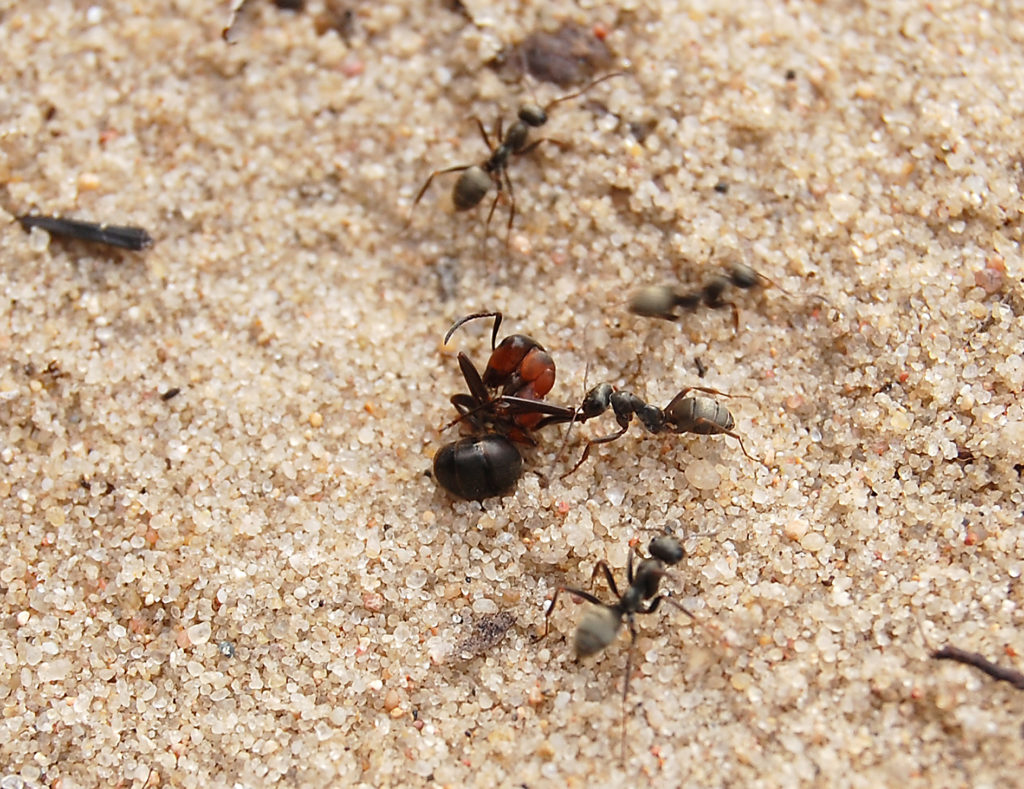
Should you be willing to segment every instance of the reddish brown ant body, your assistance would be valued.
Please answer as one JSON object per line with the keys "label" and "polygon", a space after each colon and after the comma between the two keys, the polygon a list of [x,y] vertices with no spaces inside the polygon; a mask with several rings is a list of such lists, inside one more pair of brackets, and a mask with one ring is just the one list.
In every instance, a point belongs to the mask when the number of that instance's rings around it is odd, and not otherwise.
{"label": "reddish brown ant body", "polygon": [[494,319],[492,330],[492,352],[482,375],[464,352],[458,354],[459,365],[469,390],[468,394],[456,394],[450,399],[460,416],[452,423],[466,421],[471,427],[474,435],[443,446],[435,456],[434,469],[437,480],[449,492],[462,498],[478,500],[508,493],[522,474],[522,457],[515,444],[536,445],[530,432],[543,425],[572,421],[576,413],[575,409],[542,402],[556,380],[554,360],[536,340],[521,334],[508,335],[498,344],[497,335],[502,319],[500,311],[469,314],[456,322],[445,335],[445,344],[459,327],[471,320],[490,317]]}

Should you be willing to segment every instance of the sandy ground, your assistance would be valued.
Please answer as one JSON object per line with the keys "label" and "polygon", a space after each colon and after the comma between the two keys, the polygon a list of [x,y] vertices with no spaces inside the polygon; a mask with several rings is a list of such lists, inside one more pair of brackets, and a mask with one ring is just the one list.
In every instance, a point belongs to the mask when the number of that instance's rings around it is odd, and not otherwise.
{"label": "sandy ground", "polygon": [[[468,17],[440,3],[356,4],[344,34],[317,31],[318,1],[299,14],[258,2],[234,46],[224,43],[225,2],[5,2],[0,11],[0,193],[7,222],[0,222],[1,477],[0,786],[620,786],[1021,786],[1024,693],[967,667],[928,660],[929,649],[950,642],[1012,667],[1024,664],[1021,573],[1024,448],[1024,303],[1020,221],[1024,125],[1024,21],[1014,3],[920,2],[469,2]],[[562,481],[586,439],[615,429],[610,415],[571,431],[545,430],[514,495],[480,504],[452,500],[428,475],[434,453],[453,438],[451,395],[464,390],[454,353],[486,363],[490,326],[473,322],[442,347],[444,330],[464,313],[503,310],[503,333],[526,332],[547,346],[559,366],[551,402],[578,404],[587,384],[608,380],[663,405],[684,385],[723,389],[752,462],[731,437],[653,436],[636,426]],[[414,196],[431,170],[486,157],[474,119],[511,121],[519,103],[565,93],[553,84],[508,82],[485,65],[504,45],[568,22],[603,31],[621,76],[555,108],[543,133],[560,140],[511,163],[519,216],[506,248],[503,204],[488,232],[481,212],[452,212],[452,176],[440,176],[407,221]],[[618,757],[627,635],[593,661],[574,662],[570,637],[585,607],[560,600],[547,640],[535,639],[556,586],[585,586],[602,558],[623,578],[628,548],[670,528],[689,555],[664,586],[698,615],[703,628],[668,606],[638,621],[624,764]],[[642,283],[672,283],[689,292],[734,260],[751,265],[779,287],[729,294],[740,311],[701,309],[672,324],[630,315],[625,300]],[[23,231],[12,216],[32,211],[144,226],[156,241],[147,252],[120,252]],[[484,637],[503,619],[513,624],[503,639]]]}

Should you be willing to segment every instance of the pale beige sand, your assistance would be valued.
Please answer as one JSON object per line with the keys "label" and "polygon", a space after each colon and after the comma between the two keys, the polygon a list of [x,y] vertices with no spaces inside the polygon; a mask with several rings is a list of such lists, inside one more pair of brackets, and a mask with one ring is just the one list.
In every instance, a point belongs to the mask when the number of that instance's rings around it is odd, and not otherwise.
{"label": "pale beige sand", "polygon": [[[1024,88],[1024,23],[1015,3],[825,2],[549,3],[469,2],[479,28],[437,3],[359,4],[351,42],[315,33],[311,19],[260,4],[251,29],[231,48],[222,41],[224,2],[7,2],[0,14],[0,162],[4,207],[144,225],[157,241],[148,253],[110,254],[0,222],[2,471],[1,787],[326,785],[553,786],[1020,786],[1024,694],[966,667],[927,660],[929,645],[952,643],[1024,667],[1021,601],[1024,327],[1020,239]],[[777,468],[749,462],[730,438],[652,437],[636,427],[562,483],[527,473],[514,496],[480,506],[452,501],[426,475],[461,383],[454,351],[486,361],[489,326],[472,324],[443,352],[440,337],[455,318],[478,309],[503,309],[506,327],[543,341],[560,366],[553,402],[578,402],[587,380],[614,380],[663,405],[682,386],[700,383],[750,398],[729,400],[748,450]],[[505,43],[567,20],[608,26],[610,45],[629,74],[559,107],[544,131],[573,147],[543,149],[512,166],[521,217],[506,251],[501,207],[488,237],[478,216],[450,212],[451,177],[437,181],[403,230],[412,198],[431,169],[484,157],[472,116],[510,118],[530,89],[504,83],[481,65]],[[560,602],[548,640],[533,642],[554,587],[585,584],[600,558],[621,572],[631,538],[643,544],[667,524],[680,531],[690,556],[669,586],[719,634],[705,632],[671,609],[640,620],[625,767],[617,759],[626,635],[595,661],[576,666],[568,639],[583,607]],[[699,283],[732,258],[747,261],[786,290],[739,295],[740,331],[726,312],[701,311],[674,325],[640,320],[623,309],[631,288],[646,282]],[[555,477],[580,455],[583,438],[611,431],[611,417],[575,430],[564,455],[554,429],[527,466]],[[505,641],[471,660],[455,652],[480,618],[502,610],[517,618]],[[629,124],[650,124],[641,144]],[[560,90],[534,86],[541,101]]]}

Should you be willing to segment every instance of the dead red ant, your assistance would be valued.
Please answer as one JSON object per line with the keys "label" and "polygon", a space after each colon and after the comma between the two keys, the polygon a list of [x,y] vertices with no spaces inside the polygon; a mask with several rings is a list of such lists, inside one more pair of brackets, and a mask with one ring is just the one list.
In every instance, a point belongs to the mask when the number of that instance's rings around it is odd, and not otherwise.
{"label": "dead red ant", "polygon": [[497,146],[493,144],[483,124],[478,118],[474,119],[490,153],[489,157],[480,164],[452,166],[432,172],[415,197],[410,214],[426,192],[436,176],[453,172],[461,172],[453,187],[452,201],[456,211],[465,211],[478,206],[493,185],[497,192],[487,216],[485,227],[489,225],[501,195],[507,187],[510,207],[507,234],[511,233],[515,215],[515,199],[513,186],[508,171],[510,157],[528,154],[544,142],[551,142],[561,146],[562,142],[549,138],[542,138],[529,142],[529,132],[531,128],[539,128],[547,124],[549,111],[558,104],[582,95],[598,84],[614,77],[621,76],[625,72],[614,72],[594,80],[578,91],[557,98],[542,106],[531,103],[521,105],[517,114],[517,119],[503,135],[501,117],[497,120],[496,129]]}
{"label": "dead red ant", "polygon": [[482,376],[465,352],[458,353],[458,362],[470,393],[453,395],[451,401],[460,416],[450,424],[465,422],[471,426],[474,435],[446,445],[435,454],[434,473],[439,483],[452,494],[469,500],[479,500],[508,493],[522,474],[522,457],[515,443],[536,445],[530,432],[544,425],[571,421],[577,413],[575,409],[542,402],[556,380],[554,360],[536,340],[521,334],[508,335],[498,344],[497,333],[503,317],[500,311],[468,314],[453,325],[444,337],[445,344],[459,327],[471,320],[490,317],[494,319],[492,330],[492,352]]}

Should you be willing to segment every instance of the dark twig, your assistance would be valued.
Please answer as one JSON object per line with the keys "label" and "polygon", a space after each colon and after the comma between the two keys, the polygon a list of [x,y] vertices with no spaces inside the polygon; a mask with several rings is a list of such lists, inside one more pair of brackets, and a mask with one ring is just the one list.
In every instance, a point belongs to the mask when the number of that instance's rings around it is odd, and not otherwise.
{"label": "dark twig", "polygon": [[974,667],[996,680],[1007,682],[1017,689],[1024,690],[1024,673],[1016,670],[1000,666],[988,660],[979,653],[969,652],[953,646],[945,646],[930,653],[933,659],[950,660]]}

